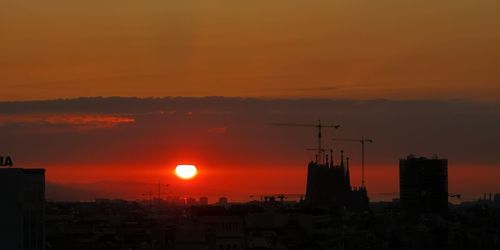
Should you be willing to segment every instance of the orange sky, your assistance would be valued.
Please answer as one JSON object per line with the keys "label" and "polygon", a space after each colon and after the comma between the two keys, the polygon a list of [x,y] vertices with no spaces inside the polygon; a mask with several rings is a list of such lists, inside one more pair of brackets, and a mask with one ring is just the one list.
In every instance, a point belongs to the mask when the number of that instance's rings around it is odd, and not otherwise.
{"label": "orange sky", "polygon": [[48,99],[87,96],[203,96],[207,95],[230,96],[375,98],[408,99],[453,99],[496,100],[500,97],[500,34],[498,30],[500,2],[492,0],[460,1],[404,1],[394,0],[372,1],[313,1],[198,1],[194,0],[172,1],[145,0],[73,1],[54,0],[49,3],[32,0],[2,0],[0,11],[0,100]]}

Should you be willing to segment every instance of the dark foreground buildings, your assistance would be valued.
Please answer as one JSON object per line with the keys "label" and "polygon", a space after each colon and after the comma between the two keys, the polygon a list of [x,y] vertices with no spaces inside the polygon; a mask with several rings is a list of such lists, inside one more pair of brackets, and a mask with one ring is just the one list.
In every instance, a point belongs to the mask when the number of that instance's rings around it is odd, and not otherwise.
{"label": "dark foreground buildings", "polygon": [[[328,164],[314,162],[309,164],[308,183],[306,200],[294,201],[274,198],[235,204],[223,198],[214,205],[199,205],[204,203],[178,202],[174,199],[160,200],[152,204],[150,200],[132,201],[99,199],[93,202],[47,202],[47,250],[120,250],[124,249],[137,250],[319,250],[327,249],[340,250],[390,250],[411,249],[415,250],[442,249],[460,250],[471,249],[500,250],[500,203],[489,199],[449,206],[449,212],[444,216],[434,213],[423,213],[417,217],[403,216],[399,198],[389,202],[372,202],[366,210],[353,209],[360,199],[367,203],[366,189],[353,189],[350,184],[348,161],[331,164],[331,157]],[[409,196],[403,195],[401,202],[408,198],[420,206],[419,210],[433,208],[435,203],[429,196],[424,199],[414,197],[415,190],[426,191],[424,187],[436,185],[443,182],[443,176],[437,177],[438,170],[446,167],[446,160],[431,159],[411,157],[402,161],[402,181],[409,185],[403,189],[411,191]]]}
{"label": "dark foreground buildings", "polygon": [[0,249],[17,250],[41,250],[45,249],[45,227],[44,223],[45,197],[45,169],[2,168],[0,171],[0,198],[1,202],[0,209]]}
{"label": "dark foreground buildings", "polygon": [[404,159],[400,159],[400,200],[402,212],[412,215],[425,213],[444,214],[448,211],[448,180],[447,167],[448,163],[447,159],[442,159],[434,158],[430,159],[422,157],[416,157],[411,155]]}
{"label": "dark foreground buildings", "polygon": [[366,187],[352,187],[350,182],[349,163],[349,157],[345,163],[342,151],[340,163],[336,166],[333,162],[333,157],[328,162],[328,157],[326,157],[325,163],[311,162],[308,165],[307,185],[306,190],[305,203],[312,207],[344,207],[356,210],[364,210],[368,208],[369,201],[368,199]]}

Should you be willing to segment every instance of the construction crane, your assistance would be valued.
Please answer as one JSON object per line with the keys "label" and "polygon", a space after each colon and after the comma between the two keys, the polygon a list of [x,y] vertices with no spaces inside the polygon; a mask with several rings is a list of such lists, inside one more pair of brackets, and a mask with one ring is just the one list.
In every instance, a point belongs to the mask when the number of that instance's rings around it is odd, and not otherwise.
{"label": "construction crane", "polygon": [[362,164],[361,162],[362,185],[360,186],[365,187],[365,180],[364,182],[365,176],[364,170],[365,160],[365,143],[373,143],[373,140],[362,137],[360,138],[362,139],[358,139],[340,138],[334,138],[331,140],[336,141],[357,142],[360,142],[361,144],[361,158]]}
{"label": "construction crane", "polygon": [[[162,203],[161,202],[161,185],[162,187],[160,180],[159,182],[158,180],[158,204]],[[168,187],[170,186],[170,184],[166,184],[162,186]]]}
{"label": "construction crane", "polygon": [[149,205],[151,209],[152,205],[152,199],[153,193],[150,189],[149,194],[147,193],[143,193],[140,195],[145,196],[149,195]]}
{"label": "construction crane", "polygon": [[339,125],[322,125],[320,120],[319,119],[317,124],[306,124],[286,123],[271,123],[271,125],[276,126],[285,126],[304,127],[310,127],[317,128],[318,130],[318,145],[317,152],[321,162],[322,157],[321,156],[324,151],[322,147],[322,139],[321,141],[322,135],[322,128],[332,128],[337,129],[341,126]]}

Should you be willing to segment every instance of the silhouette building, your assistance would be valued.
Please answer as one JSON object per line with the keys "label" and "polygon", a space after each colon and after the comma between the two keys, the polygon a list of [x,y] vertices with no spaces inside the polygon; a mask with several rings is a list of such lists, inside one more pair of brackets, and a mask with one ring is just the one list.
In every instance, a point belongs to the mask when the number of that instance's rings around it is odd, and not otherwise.
{"label": "silhouette building", "polygon": [[228,205],[228,199],[225,197],[220,197],[217,203],[219,205],[224,205],[222,206]]}
{"label": "silhouette building", "polygon": [[307,184],[306,188],[305,203],[310,206],[315,207],[346,207],[356,209],[364,209],[368,207],[368,198],[366,188],[364,187],[353,188],[350,183],[349,162],[349,158],[344,161],[343,151],[341,154],[341,159],[339,165],[334,165],[332,156],[328,162],[328,155],[326,158],[324,163],[320,163],[311,161],[308,165]]}
{"label": "silhouette building", "polygon": [[447,212],[448,206],[448,180],[447,169],[448,163],[447,159],[442,159],[434,158],[430,159],[423,157],[417,157],[410,155],[405,159],[401,159],[399,167],[400,181],[400,201],[402,212],[409,214],[415,214],[428,213],[443,214]]}
{"label": "silhouette building", "polygon": [[4,168],[0,170],[0,198],[1,202],[0,211],[0,240],[2,249],[17,250],[41,250],[45,249],[45,225],[44,221],[45,197],[45,169],[40,169]]}
{"label": "silhouette building", "polygon": [[209,201],[208,203],[208,197],[200,197],[199,202],[200,205],[208,205]]}

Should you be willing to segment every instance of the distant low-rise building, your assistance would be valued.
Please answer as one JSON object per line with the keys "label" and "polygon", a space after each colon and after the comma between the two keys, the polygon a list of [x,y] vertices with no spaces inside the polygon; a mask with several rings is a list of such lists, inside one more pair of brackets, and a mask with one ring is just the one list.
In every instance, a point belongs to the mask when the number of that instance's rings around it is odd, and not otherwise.
{"label": "distant low-rise building", "polygon": [[200,197],[199,201],[199,205],[208,205],[208,197]]}
{"label": "distant low-rise building", "polygon": [[186,205],[191,206],[196,205],[198,204],[195,198],[191,197],[188,197],[186,200]]}
{"label": "distant low-rise building", "polygon": [[216,204],[220,205],[224,205],[224,206],[228,204],[228,199],[225,197],[220,197],[218,203]]}

